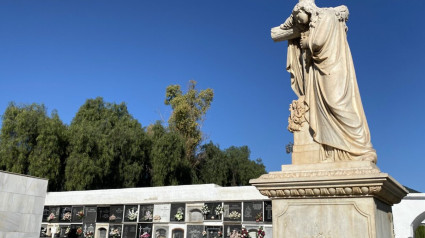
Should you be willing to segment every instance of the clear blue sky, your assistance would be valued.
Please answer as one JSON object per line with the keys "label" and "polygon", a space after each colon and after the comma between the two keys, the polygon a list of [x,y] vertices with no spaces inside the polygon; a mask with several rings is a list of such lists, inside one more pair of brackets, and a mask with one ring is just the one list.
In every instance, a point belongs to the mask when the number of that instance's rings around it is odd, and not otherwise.
{"label": "clear blue sky", "polygon": [[[211,140],[222,147],[248,145],[252,152],[251,159],[262,157],[268,171],[280,171],[280,165],[290,163],[290,156],[285,153],[285,145],[292,140],[292,134],[286,130],[289,104],[296,97],[290,88],[290,79],[286,69],[286,43],[273,43],[270,37],[270,28],[281,24],[291,12],[297,0],[178,0],[157,0],[153,1],[131,0],[75,0],[71,1],[45,0],[41,1],[3,0],[0,5],[0,115],[10,102],[25,103],[44,103],[50,111],[56,109],[64,123],[69,124],[80,106],[89,98],[100,96],[110,102],[126,102],[131,114],[145,126],[161,119],[167,120],[171,109],[163,104],[166,85],[179,84],[186,87],[189,80],[197,80],[199,89],[214,88],[215,97],[203,127],[207,142]],[[390,174],[404,185],[425,192],[425,128],[423,120],[425,116],[424,90],[425,48],[424,18],[425,0],[352,1],[316,0],[318,7],[347,5],[350,11],[348,38],[352,52],[361,94],[372,137],[372,142],[378,153],[378,165],[382,171]]]}

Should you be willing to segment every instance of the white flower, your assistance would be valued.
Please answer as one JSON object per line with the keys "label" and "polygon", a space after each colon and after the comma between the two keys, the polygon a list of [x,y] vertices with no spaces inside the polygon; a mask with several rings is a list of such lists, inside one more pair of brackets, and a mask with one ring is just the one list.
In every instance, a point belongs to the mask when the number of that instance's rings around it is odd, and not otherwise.
{"label": "white flower", "polygon": [[236,211],[232,211],[229,215],[229,218],[232,219],[237,219],[241,217],[241,214],[240,213]]}
{"label": "white flower", "polygon": [[127,218],[132,221],[137,219],[138,213],[138,211],[135,211],[134,208],[130,208],[132,209],[128,209],[128,211]]}

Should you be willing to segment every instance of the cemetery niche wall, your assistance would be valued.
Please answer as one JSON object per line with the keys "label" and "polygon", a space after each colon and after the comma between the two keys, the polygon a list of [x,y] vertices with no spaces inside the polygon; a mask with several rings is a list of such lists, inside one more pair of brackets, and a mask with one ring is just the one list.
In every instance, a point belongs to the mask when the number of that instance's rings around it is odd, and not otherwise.
{"label": "cemetery niche wall", "polygon": [[252,186],[240,187],[222,187],[212,184],[202,185],[175,186],[163,187],[101,190],[66,192],[53,192],[47,194],[42,220],[40,237],[84,238],[236,238],[245,231],[249,234],[243,238],[272,238],[272,228],[271,219],[265,219],[272,216],[271,201]]}

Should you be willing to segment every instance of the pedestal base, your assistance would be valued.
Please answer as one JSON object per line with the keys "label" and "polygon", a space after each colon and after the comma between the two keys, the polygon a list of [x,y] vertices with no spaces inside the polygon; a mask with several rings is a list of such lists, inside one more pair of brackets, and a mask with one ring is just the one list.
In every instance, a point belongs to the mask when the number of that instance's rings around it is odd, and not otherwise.
{"label": "pedestal base", "polygon": [[373,198],[342,198],[338,199],[281,199],[273,200],[273,237],[286,238],[360,238],[388,238],[393,237],[391,207]]}
{"label": "pedestal base", "polygon": [[389,238],[394,237],[391,206],[399,201],[408,193],[405,189],[387,174],[380,172],[376,165],[370,162],[362,161],[356,162],[325,163],[304,165],[284,165],[281,172],[272,172],[250,181],[262,194],[271,197],[273,205],[273,238]]}

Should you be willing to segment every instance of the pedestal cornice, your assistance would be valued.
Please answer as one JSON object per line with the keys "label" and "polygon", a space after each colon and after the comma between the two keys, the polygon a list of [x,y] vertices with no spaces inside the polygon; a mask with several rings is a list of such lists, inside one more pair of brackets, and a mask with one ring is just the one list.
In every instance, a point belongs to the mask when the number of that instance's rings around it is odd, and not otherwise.
{"label": "pedestal cornice", "polygon": [[367,162],[343,162],[339,163],[316,164],[304,165],[284,165],[281,172],[271,172],[249,182],[253,185],[256,186],[260,193],[273,199],[310,198],[332,198],[355,197],[374,197],[390,205],[398,203],[409,192],[389,175],[380,171],[373,163]]}

